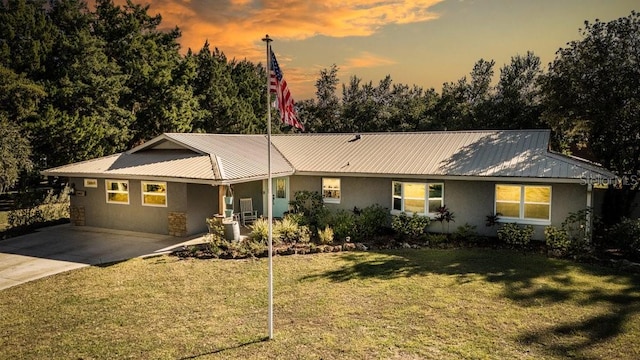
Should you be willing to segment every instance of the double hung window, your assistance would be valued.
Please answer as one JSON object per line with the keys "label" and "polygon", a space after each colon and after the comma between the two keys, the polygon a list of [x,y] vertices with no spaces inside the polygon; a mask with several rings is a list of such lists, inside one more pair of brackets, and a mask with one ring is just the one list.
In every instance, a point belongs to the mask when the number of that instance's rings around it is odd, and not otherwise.
{"label": "double hung window", "polygon": [[167,207],[167,186],[166,182],[146,182],[142,181],[142,204],[146,206],[152,206]]}
{"label": "double hung window", "polygon": [[444,183],[431,183],[403,182],[393,181],[393,205],[392,209],[397,212],[404,212],[410,214],[416,213],[421,215],[432,214],[436,213],[438,208],[444,205]]}
{"label": "double hung window", "polygon": [[501,218],[508,219],[514,219],[528,221],[541,221],[548,222],[551,218],[551,186],[527,185],[497,184],[495,190],[495,212],[501,214]]}
{"label": "double hung window", "polygon": [[322,195],[324,203],[330,203],[339,204],[341,200],[341,183],[339,178],[322,178]]}
{"label": "double hung window", "polygon": [[107,203],[120,204],[129,204],[129,182],[126,180],[105,180],[106,194],[106,199]]}

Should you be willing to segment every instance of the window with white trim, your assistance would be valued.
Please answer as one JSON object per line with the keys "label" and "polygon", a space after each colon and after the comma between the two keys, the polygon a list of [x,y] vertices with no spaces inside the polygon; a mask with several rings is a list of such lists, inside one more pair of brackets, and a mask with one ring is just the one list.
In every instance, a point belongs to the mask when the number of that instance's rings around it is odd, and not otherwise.
{"label": "window with white trim", "polygon": [[392,210],[399,212],[404,212],[408,214],[417,213],[423,215],[436,213],[438,208],[444,205],[444,183],[430,183],[402,182],[394,181],[392,185]]}
{"label": "window with white trim", "polygon": [[538,222],[536,221],[549,222],[551,218],[551,186],[529,185],[496,184],[495,191],[495,212],[501,214],[500,218],[507,219],[512,219]]}
{"label": "window with white trim", "polygon": [[106,199],[107,203],[120,204],[129,204],[129,182],[126,180],[105,180],[106,194]]}
{"label": "window with white trim", "polygon": [[142,190],[142,205],[146,206],[150,206],[167,207],[167,182],[148,182],[144,181],[141,182]]}
{"label": "window with white trim", "polygon": [[341,199],[341,183],[340,178],[322,178],[322,195],[324,203],[330,203],[339,204]]}

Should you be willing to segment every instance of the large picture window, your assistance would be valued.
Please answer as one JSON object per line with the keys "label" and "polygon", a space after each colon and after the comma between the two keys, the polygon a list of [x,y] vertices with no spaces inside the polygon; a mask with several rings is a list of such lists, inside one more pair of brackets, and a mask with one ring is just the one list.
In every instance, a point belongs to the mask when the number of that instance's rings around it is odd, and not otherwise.
{"label": "large picture window", "polygon": [[106,199],[107,203],[122,204],[129,204],[129,182],[126,180],[105,180],[106,194]]}
{"label": "large picture window", "polygon": [[548,222],[551,218],[551,186],[525,185],[497,184],[495,190],[495,209],[496,213],[500,213],[502,218],[535,221],[541,221]]}
{"label": "large picture window", "polygon": [[425,183],[403,182],[393,182],[392,198],[393,202],[393,210],[397,212],[403,212],[411,214],[416,213],[424,215],[436,213],[438,208],[444,205],[444,183]]}
{"label": "large picture window", "polygon": [[324,203],[332,203],[339,204],[341,199],[341,183],[339,178],[322,178],[322,195]]}
{"label": "large picture window", "polygon": [[142,204],[146,206],[154,206],[167,207],[167,186],[166,182],[142,182]]}

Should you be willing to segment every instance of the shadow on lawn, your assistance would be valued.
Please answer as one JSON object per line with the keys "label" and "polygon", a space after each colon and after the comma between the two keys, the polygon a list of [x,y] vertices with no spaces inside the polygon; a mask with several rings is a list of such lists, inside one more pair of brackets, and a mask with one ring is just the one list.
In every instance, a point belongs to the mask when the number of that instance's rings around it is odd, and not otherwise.
{"label": "shadow on lawn", "polygon": [[[517,339],[526,344],[544,344],[544,350],[556,355],[564,355],[581,352],[596,344],[606,341],[622,333],[627,322],[640,312],[640,276],[620,273],[612,269],[552,259],[539,255],[484,249],[431,251],[400,250],[381,253],[372,260],[370,254],[356,253],[346,253],[341,257],[349,263],[340,269],[308,276],[308,280],[326,278],[338,282],[368,278],[389,279],[428,274],[438,274],[455,276],[460,284],[479,280],[504,284],[506,297],[523,306],[534,306],[571,301],[579,305],[606,304],[610,310],[606,313],[592,317],[561,323],[533,332],[523,334]],[[607,281],[627,285],[623,291],[612,293],[598,288],[585,292],[580,289],[568,273],[570,269],[578,267],[582,272],[601,277],[606,277]],[[552,284],[535,283],[538,278],[551,279]]]}
{"label": "shadow on lawn", "polygon": [[239,349],[250,345],[257,344],[263,342],[269,341],[269,337],[263,337],[255,340],[246,342],[238,345],[225,348],[218,349],[206,352],[199,354],[180,358],[179,360],[185,360],[196,359],[202,357],[218,354],[230,350]]}

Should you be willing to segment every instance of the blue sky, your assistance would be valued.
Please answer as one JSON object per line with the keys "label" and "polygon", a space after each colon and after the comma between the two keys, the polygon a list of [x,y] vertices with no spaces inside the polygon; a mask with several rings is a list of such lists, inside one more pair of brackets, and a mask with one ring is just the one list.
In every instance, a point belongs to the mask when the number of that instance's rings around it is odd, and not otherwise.
{"label": "blue sky", "polygon": [[439,93],[444,82],[455,81],[469,73],[476,61],[482,58],[496,61],[495,73],[515,55],[532,51],[541,58],[545,68],[554,58],[557,50],[568,42],[581,39],[579,31],[585,20],[611,20],[629,15],[632,10],[640,11],[640,3],[636,0],[368,0],[339,1],[265,0],[260,1],[246,0],[207,1],[193,0],[154,0],[148,2],[152,14],[163,14],[163,27],[179,26],[182,31],[181,43],[185,53],[188,47],[198,51],[206,40],[232,58],[265,62],[264,44],[260,39],[267,33],[274,39],[272,45],[294,98],[298,100],[314,97],[314,84],[320,70],[335,63],[339,68],[339,79],[344,83],[353,75],[375,83],[389,74],[395,82],[437,89]]}

